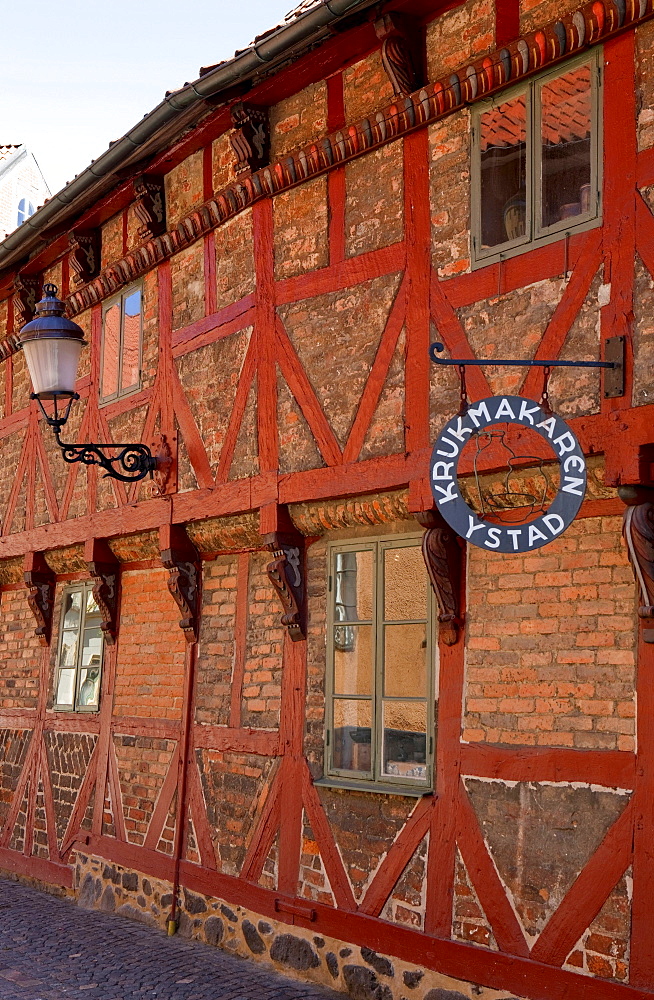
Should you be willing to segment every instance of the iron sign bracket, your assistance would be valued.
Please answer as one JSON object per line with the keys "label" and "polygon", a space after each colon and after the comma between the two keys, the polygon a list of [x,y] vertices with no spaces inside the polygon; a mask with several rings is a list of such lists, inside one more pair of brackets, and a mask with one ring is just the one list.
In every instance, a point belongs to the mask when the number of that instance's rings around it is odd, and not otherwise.
{"label": "iron sign bracket", "polygon": [[436,356],[445,349],[442,343],[437,342],[430,345],[429,352],[431,360],[436,364],[462,367],[469,366],[501,366],[550,368],[561,367],[619,369],[623,367],[623,362],[618,360],[606,361],[569,361],[556,359],[548,360],[530,360],[514,359],[510,360],[480,359],[447,359]]}

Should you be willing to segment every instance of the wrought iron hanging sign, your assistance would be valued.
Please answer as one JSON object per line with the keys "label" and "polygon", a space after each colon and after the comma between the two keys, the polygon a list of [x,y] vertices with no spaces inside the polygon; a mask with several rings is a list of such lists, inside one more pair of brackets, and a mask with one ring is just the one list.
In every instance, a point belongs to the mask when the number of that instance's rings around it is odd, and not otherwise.
{"label": "wrought iron hanging sign", "polygon": [[[430,357],[435,364],[458,366],[461,385],[461,409],[447,424],[434,444],[430,465],[430,483],[436,506],[445,520],[459,536],[478,547],[504,553],[528,552],[546,545],[563,532],[576,517],[584,498],[587,478],[585,457],[576,437],[567,423],[550,409],[546,390],[551,367],[576,367],[621,369],[621,362],[585,362],[550,360],[521,360],[447,359],[438,356],[444,349],[441,343],[430,346]],[[473,509],[462,495],[458,480],[458,467],[462,452],[469,441],[477,438],[477,453],[474,464],[476,478],[480,436],[485,436],[489,442],[495,437],[510,454],[509,473],[515,473],[517,464],[529,462],[530,456],[516,456],[502,433],[489,432],[488,428],[500,424],[515,424],[539,434],[550,446],[559,467],[559,486],[552,502],[547,504],[547,476],[541,499],[511,489],[507,474],[505,496],[519,502],[522,496],[527,500],[522,509],[527,516],[536,509],[541,511],[534,519],[502,524],[500,518],[486,520]],[[472,403],[467,398],[465,372],[467,365],[481,366],[540,367],[544,369],[543,393],[540,402],[523,397],[510,395],[494,396]],[[542,473],[544,460],[533,456]]]}
{"label": "wrought iron hanging sign", "polygon": [[[463,415],[458,415],[448,422],[434,445],[430,467],[431,490],[438,510],[457,534],[478,547],[504,552],[526,552],[543,546],[565,530],[577,515],[585,494],[586,484],[586,462],[579,443],[566,422],[531,399],[509,395],[490,397],[469,405]],[[509,525],[482,520],[461,495],[457,477],[458,464],[464,447],[469,440],[487,428],[498,423],[516,424],[531,429],[548,441],[559,463],[560,483],[557,494],[545,513],[526,523]]]}

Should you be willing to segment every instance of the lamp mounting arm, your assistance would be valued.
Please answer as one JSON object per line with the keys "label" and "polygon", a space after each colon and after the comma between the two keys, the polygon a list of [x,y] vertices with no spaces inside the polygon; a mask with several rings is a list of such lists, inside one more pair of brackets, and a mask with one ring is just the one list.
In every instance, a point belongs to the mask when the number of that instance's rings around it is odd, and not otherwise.
{"label": "lamp mounting arm", "polygon": [[[143,443],[117,444],[107,444],[87,443],[77,444],[67,443],[61,440],[61,430],[67,421],[72,403],[81,397],[76,393],[64,393],[52,394],[54,409],[53,416],[47,413],[39,396],[33,393],[30,397],[37,401],[45,420],[52,429],[64,461],[70,464],[78,462],[88,466],[99,465],[104,471],[106,476],[127,483],[140,481],[157,468],[157,459],[153,456],[149,447]],[[60,400],[66,400],[63,411],[59,407]]]}

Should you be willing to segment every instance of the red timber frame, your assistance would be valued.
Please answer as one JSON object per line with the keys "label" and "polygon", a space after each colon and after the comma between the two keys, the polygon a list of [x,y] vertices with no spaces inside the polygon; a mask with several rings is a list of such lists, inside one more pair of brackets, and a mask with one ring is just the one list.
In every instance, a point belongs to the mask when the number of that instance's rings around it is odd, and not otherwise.
{"label": "red timber frame", "polygon": [[[179,882],[192,890],[239,903],[263,915],[390,954],[462,980],[469,980],[539,1000],[599,1000],[651,996],[654,989],[654,734],[654,644],[640,643],[638,675],[638,753],[462,744],[460,736],[464,675],[463,629],[453,644],[440,643],[441,681],[438,715],[437,793],[420,798],[358,904],[303,752],[307,643],[284,638],[281,725],[276,731],[244,728],[241,723],[249,554],[239,554],[235,669],[229,727],[193,723],[193,678],[198,633],[187,627],[186,681],[180,723],[112,716],[112,695],[121,639],[106,647],[101,708],[97,717],[47,712],[50,649],[43,647],[38,705],[35,710],[2,709],[0,726],[31,731],[29,748],[0,839],[0,867],[70,887],[72,851],[77,848],[152,876]],[[67,520],[78,468],[73,465],[61,503],[57,504],[35,405],[0,421],[0,438],[26,429],[23,449],[0,540],[2,560],[127,533],[160,530],[164,565],[175,573],[174,538],[188,521],[260,509],[262,534],[281,530],[281,505],[408,487],[411,511],[428,510],[427,466],[429,453],[429,332],[431,319],[451,355],[474,356],[455,310],[493,295],[561,274],[564,266],[564,240],[478,272],[442,280],[431,268],[427,131],[423,127],[404,139],[405,236],[401,242],[350,259],[344,256],[345,185],[342,165],[329,172],[330,260],[325,268],[299,277],[274,279],[272,200],[262,198],[253,207],[256,292],[218,312],[210,291],[203,320],[172,332],[170,265],[158,264],[160,360],[154,388],[100,410],[89,384],[98,385],[100,306],[94,306],[92,376],[79,390],[89,396],[79,436],[109,440],[108,418],[141,403],[148,406],[143,439],[152,436],[158,416],[161,432],[174,440],[176,417],[199,487],[195,491],[140,501],[120,484],[113,484],[117,508]],[[633,795],[533,945],[528,942],[494,864],[462,780],[463,775],[519,781],[581,782],[633,790]],[[571,275],[535,355],[556,358],[601,264],[610,269],[613,298],[602,310],[602,339],[628,330],[636,251],[654,278],[654,218],[637,188],[654,182],[654,152],[636,153],[633,31],[606,41],[605,124],[604,205],[603,227],[571,237],[566,256]],[[403,271],[347,441],[340,445],[276,310],[278,306]],[[194,748],[251,753],[280,759],[238,878],[225,874],[213,845]],[[173,360],[249,326],[254,326],[217,468],[212,468]],[[578,975],[561,966],[627,868],[634,867],[630,985]],[[154,736],[178,742],[142,847],[128,842],[112,733]],[[603,401],[600,413],[571,421],[586,453],[605,453],[608,481],[639,481],[638,448],[650,442],[654,405],[631,408],[631,361],[628,357],[626,396]],[[47,731],[97,734],[97,743],[63,838],[58,842],[44,736]],[[406,453],[358,461],[401,331],[406,323]],[[277,365],[315,437],[326,467],[287,475],[278,474]],[[425,933],[389,923],[379,916],[405,866],[429,832]],[[460,851],[499,949],[494,951],[450,940],[456,847]],[[303,809],[313,829],[335,900],[334,907],[297,898]],[[257,378],[260,473],[250,479],[229,481],[229,471],[250,388]],[[41,780],[47,820],[49,861],[31,857],[36,793]],[[175,858],[156,850],[173,797],[181,788]],[[262,888],[257,880],[279,830],[279,882],[276,890]],[[34,471],[39,466],[52,524],[35,526]],[[25,793],[29,792],[24,853],[8,849]],[[28,482],[25,532],[8,534],[24,477]],[[621,513],[618,500],[585,502],[580,516]],[[475,398],[492,394],[481,369],[472,369],[467,386]],[[185,817],[191,816],[200,861],[185,858]],[[207,235],[204,255],[206,288],[213,289],[213,236]],[[329,86],[331,122],[342,118],[342,96],[333,80]],[[111,800],[116,837],[101,834],[104,799]],[[540,391],[532,372],[519,390],[526,396]],[[81,826],[95,788],[91,832]],[[93,507],[96,487],[91,468],[88,493]],[[25,568],[35,573],[42,564],[35,555]]]}

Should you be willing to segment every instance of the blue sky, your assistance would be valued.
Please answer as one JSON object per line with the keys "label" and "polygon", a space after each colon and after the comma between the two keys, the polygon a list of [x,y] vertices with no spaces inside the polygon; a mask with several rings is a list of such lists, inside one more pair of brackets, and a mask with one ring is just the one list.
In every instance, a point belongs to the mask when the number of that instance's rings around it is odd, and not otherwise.
{"label": "blue sky", "polygon": [[235,49],[247,46],[255,36],[278,23],[299,0],[212,0],[114,0],[110,3],[97,0],[5,0],[2,6],[3,59],[0,68],[0,143],[26,143],[33,151],[53,194],[162,100],[165,93],[197,78],[199,67],[233,57]]}

